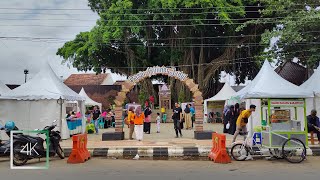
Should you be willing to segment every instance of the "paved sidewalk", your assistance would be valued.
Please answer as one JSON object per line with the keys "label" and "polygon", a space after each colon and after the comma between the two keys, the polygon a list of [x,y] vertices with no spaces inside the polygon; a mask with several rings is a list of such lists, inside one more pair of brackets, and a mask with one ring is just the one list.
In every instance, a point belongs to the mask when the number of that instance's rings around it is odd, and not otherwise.
{"label": "paved sidewalk", "polygon": [[[194,140],[194,130],[182,130],[183,138],[175,138],[175,134],[172,123],[161,124],[161,132],[156,134],[156,126],[153,122],[151,129],[151,134],[144,134],[143,141],[140,142],[135,140],[128,140],[128,136],[129,132],[127,127],[124,128],[126,140],[118,141],[102,141],[102,132],[113,132],[115,128],[103,129],[100,130],[99,135],[91,134],[88,135],[88,148],[97,148],[118,147],[139,147],[143,146],[154,147],[172,147],[176,146],[183,147],[205,147],[212,146],[212,140]],[[218,132],[218,133],[222,133],[223,124],[204,124],[204,130],[210,130]],[[62,147],[67,148],[72,148],[72,139],[67,139],[69,140],[64,140],[61,144]],[[231,135],[227,135],[227,145],[231,143],[232,137]]]}

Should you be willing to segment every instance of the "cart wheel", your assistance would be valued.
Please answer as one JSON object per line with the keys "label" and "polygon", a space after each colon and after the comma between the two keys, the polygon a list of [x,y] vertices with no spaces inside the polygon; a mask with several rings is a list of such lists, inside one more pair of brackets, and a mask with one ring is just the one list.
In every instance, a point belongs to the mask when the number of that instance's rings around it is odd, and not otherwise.
{"label": "cart wheel", "polygon": [[243,144],[239,143],[238,144],[234,144],[231,149],[231,154],[232,158],[236,160],[237,161],[243,161],[248,157],[248,153],[249,154],[247,149]]}
{"label": "cart wheel", "polygon": [[283,145],[282,148],[282,152],[284,159],[285,159],[289,162],[294,163],[299,163],[306,159],[306,149],[305,144],[300,140],[295,138],[291,138],[287,140],[286,140]]}

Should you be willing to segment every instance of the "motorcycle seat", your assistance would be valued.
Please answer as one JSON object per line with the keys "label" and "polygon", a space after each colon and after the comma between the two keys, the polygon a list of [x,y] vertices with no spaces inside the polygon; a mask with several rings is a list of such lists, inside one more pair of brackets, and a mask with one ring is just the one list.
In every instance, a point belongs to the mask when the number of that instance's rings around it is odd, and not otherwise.
{"label": "motorcycle seat", "polygon": [[37,140],[35,141],[43,142],[44,140],[40,137],[36,137],[28,135],[23,135],[23,136],[28,138],[32,140]]}

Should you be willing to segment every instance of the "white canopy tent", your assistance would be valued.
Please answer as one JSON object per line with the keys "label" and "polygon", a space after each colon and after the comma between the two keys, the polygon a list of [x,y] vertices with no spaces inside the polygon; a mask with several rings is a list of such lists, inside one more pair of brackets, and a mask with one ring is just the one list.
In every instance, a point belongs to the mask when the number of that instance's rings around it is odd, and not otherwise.
{"label": "white canopy tent", "polygon": [[[248,109],[251,104],[257,105],[256,112],[251,115],[250,120],[248,124],[251,134],[254,126],[261,125],[261,105],[260,98],[302,98],[313,97],[313,94],[311,92],[307,92],[303,89],[287,81],[278,75],[273,69],[268,61],[265,61],[261,69],[257,75],[252,81],[252,82],[234,95],[235,97],[239,97],[241,99],[246,99],[246,108]],[[304,115],[301,112],[300,115]],[[304,124],[301,125],[304,127]],[[299,117],[302,118],[304,117]]]}
{"label": "white canopy tent", "polygon": [[[214,96],[208,99],[204,100],[204,115],[207,114],[208,114],[208,102],[214,102],[218,101],[223,102],[224,105],[225,103],[225,101],[229,99],[236,93],[233,89],[229,84],[230,83],[225,83],[222,89]],[[206,119],[206,117],[203,118]]]}
{"label": "white canopy tent", "polygon": [[320,111],[320,74],[320,66],[319,66],[312,76],[305,82],[300,86],[300,87],[306,91],[314,94],[314,97],[312,98],[308,98],[307,101],[307,113],[309,113],[312,109],[316,109],[319,113]]}
{"label": "white canopy tent", "polygon": [[[10,91],[11,91],[10,88],[7,87],[4,83],[0,81],[0,96],[4,93],[6,93]],[[3,135],[5,134],[2,130],[0,133],[0,139],[4,139],[2,138],[7,136]],[[0,118],[0,126],[2,126],[6,123],[3,121],[2,122]]]}
{"label": "white canopy tent", "polygon": [[10,88],[7,87],[4,83],[0,81],[0,96],[4,93],[11,91]]}
{"label": "white canopy tent", "polygon": [[56,75],[48,63],[45,68],[36,75],[30,81],[11,91],[3,94],[0,98],[0,120],[3,121],[11,120],[15,122],[18,128],[24,130],[41,129],[48,125],[50,125],[54,119],[60,120],[58,124],[63,139],[66,139],[70,137],[65,117],[66,112],[65,111],[66,101],[77,101],[80,106],[80,111],[83,116],[82,119],[82,132],[85,132],[84,103],[84,98],[73,91],[62,82]]}
{"label": "white canopy tent", "polygon": [[84,89],[83,87],[79,93],[80,96],[85,97],[85,106],[93,106],[98,105],[101,111],[102,107],[102,103],[99,103],[91,99],[86,93]]}

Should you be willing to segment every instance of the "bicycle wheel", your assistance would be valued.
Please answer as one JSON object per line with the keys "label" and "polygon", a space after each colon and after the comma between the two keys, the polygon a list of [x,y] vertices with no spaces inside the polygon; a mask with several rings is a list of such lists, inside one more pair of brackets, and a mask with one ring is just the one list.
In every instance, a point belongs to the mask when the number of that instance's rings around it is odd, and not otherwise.
{"label": "bicycle wheel", "polygon": [[231,154],[232,158],[236,160],[237,161],[243,161],[248,157],[248,153],[249,154],[247,149],[243,144],[239,143],[234,145],[233,145],[231,149]]}
{"label": "bicycle wheel", "polygon": [[291,138],[287,140],[283,143],[282,150],[283,158],[285,159],[289,162],[294,163],[299,163],[306,159],[306,149],[305,144],[300,140],[295,138]]}

